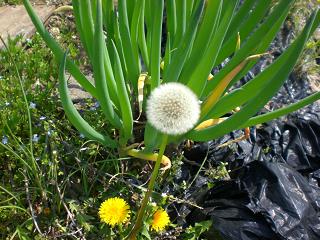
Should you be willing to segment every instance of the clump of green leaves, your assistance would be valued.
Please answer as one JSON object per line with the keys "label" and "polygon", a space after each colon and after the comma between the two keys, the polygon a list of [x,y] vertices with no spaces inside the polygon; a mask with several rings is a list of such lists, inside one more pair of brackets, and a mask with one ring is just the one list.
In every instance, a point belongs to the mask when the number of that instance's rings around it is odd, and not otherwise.
{"label": "clump of green leaves", "polygon": [[[293,68],[308,39],[319,24],[319,11],[315,11],[299,36],[278,59],[264,71],[242,87],[235,89],[226,96],[224,95],[257,61],[259,54],[266,52],[270,43],[283,23],[294,1],[280,1],[274,6],[271,0],[259,2],[247,0],[241,6],[237,0],[227,1],[201,1],[179,2],[142,0],[130,1],[121,0],[116,7],[112,1],[81,1],[73,0],[73,9],[80,38],[92,65],[95,79],[95,87],[88,80],[71,61],[67,60],[66,68],[88,92],[99,100],[105,119],[119,132],[116,141],[110,136],[99,133],[84,120],[76,111],[68,97],[68,88],[61,87],[60,92],[65,110],[71,121],[83,134],[110,147],[124,148],[133,135],[133,119],[138,117],[131,106],[138,101],[139,91],[138,83],[139,75],[146,71],[150,77],[145,87],[144,100],[157,85],[168,82],[179,82],[188,86],[203,102],[200,123],[212,119],[217,119],[238,106],[240,110],[225,121],[204,128],[192,130],[177,139],[189,138],[193,140],[204,141],[219,137],[233,130],[261,123],[291,112],[319,98],[319,92],[297,103],[260,116],[253,117],[279,89]],[[39,32],[61,63],[63,51],[46,31],[32,9],[29,1],[25,0],[24,4]],[[145,145],[149,151],[157,147],[160,133],[147,124],[145,130]],[[207,80],[213,67],[218,66],[229,56],[231,60],[215,75],[212,81]],[[167,15],[166,25],[162,25],[164,11]],[[65,80],[61,71],[61,85],[64,85]],[[166,34],[166,40],[162,41],[162,34]],[[169,141],[176,141],[177,137],[171,137]]]}
{"label": "clump of green leaves", "polygon": [[[116,6],[113,0],[100,1],[74,0],[72,2],[76,25],[82,43],[92,67],[95,82],[92,84],[76,65],[68,57],[66,52],[45,29],[28,0],[23,0],[24,4],[39,33],[53,52],[60,65],[59,76],[59,89],[62,105],[69,120],[86,137],[112,149],[117,149],[120,155],[129,154],[132,146],[127,146],[134,141],[134,120],[144,116],[145,99],[160,85],[172,82],[178,82],[190,88],[201,101],[201,111],[200,118],[196,126],[187,132],[176,136],[165,136],[148,123],[143,122],[145,150],[135,155],[145,159],[154,159],[152,154],[155,149],[160,148],[155,169],[159,169],[160,162],[166,143],[167,137],[169,142],[179,142],[184,139],[199,141],[206,141],[220,137],[232,131],[269,121],[296,110],[319,99],[319,92],[286,107],[261,115],[255,116],[277,92],[292,71],[308,40],[320,23],[319,9],[313,12],[298,36],[276,60],[250,81],[239,87],[237,83],[255,64],[261,56],[268,54],[268,48],[288,15],[294,0],[279,0],[276,5],[272,0],[259,1],[251,0],[242,1],[236,0],[210,1],[120,0]],[[108,124],[108,130],[101,131],[101,126],[92,124],[80,114],[73,104],[68,89],[65,71],[66,69],[90,94],[98,100],[103,117]],[[153,173],[145,200],[149,198],[157,175]],[[134,240],[140,229],[141,222],[138,223],[130,234],[130,238]],[[234,113],[229,118],[222,118],[228,113]],[[136,218],[142,220],[143,212]],[[217,70],[212,76],[212,68]],[[142,209],[146,208],[144,200]],[[167,20],[164,25],[164,14]]]}
{"label": "clump of green leaves", "polygon": [[[56,184],[60,187],[61,194],[69,198],[76,198],[87,199],[90,194],[104,191],[104,185],[97,182],[104,172],[119,173],[119,159],[96,143],[79,137],[79,132],[69,124],[63,113],[63,109],[56,106],[58,95],[56,88],[58,72],[58,67],[49,49],[38,34],[36,34],[25,42],[21,36],[14,39],[8,39],[7,48],[0,50],[1,63],[0,68],[0,157],[3,161],[0,168],[0,220],[0,237],[11,237],[18,236],[22,239],[43,239],[37,231],[30,212],[31,208],[28,203],[28,197],[36,214],[39,228],[46,233],[50,227],[57,235],[72,232],[65,220],[66,212],[62,204],[66,200],[60,196]],[[96,220],[85,216],[89,212],[91,217],[96,215],[96,206],[87,204],[79,205],[79,211],[74,213],[80,227],[94,225]],[[96,109],[96,101],[88,99],[78,106],[89,121],[102,122],[101,115]],[[76,43],[70,41],[69,35],[62,35],[61,42],[67,41],[69,46]],[[95,227],[92,231],[86,227],[83,234],[90,231],[94,234],[95,238],[101,234]],[[29,196],[27,196],[25,182],[28,182]],[[38,165],[37,169],[32,168],[32,160]],[[31,125],[28,118],[27,109],[30,111]],[[24,98],[22,88],[26,94],[27,106]],[[39,180],[41,190],[35,179],[35,175]],[[75,158],[78,162],[75,166]],[[20,85],[19,77],[22,81]],[[30,136],[30,126],[32,131]]]}
{"label": "clump of green leaves", "polygon": [[[318,74],[318,65],[316,59],[319,55],[320,42],[319,33],[316,31],[306,44],[302,54],[299,59],[295,67],[294,72],[299,75],[308,74],[306,75]],[[303,0],[299,0],[295,2],[295,3],[292,9],[289,14],[289,23],[293,26],[290,26],[294,34],[298,33],[302,30],[304,25],[307,20],[308,16],[312,13],[312,9],[316,8],[319,4],[319,1],[315,0],[309,0],[305,1]]]}

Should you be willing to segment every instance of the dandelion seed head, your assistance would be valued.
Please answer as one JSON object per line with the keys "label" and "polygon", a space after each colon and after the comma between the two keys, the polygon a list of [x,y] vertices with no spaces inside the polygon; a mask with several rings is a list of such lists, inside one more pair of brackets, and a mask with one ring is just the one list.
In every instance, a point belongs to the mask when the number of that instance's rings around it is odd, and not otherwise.
{"label": "dandelion seed head", "polygon": [[199,102],[196,96],[189,88],[182,84],[178,83],[166,83],[168,84],[163,84],[156,88],[151,94],[148,100],[147,105],[147,118],[151,125],[161,132],[171,135],[180,135],[186,133],[194,127],[198,120],[200,115],[200,107]]}
{"label": "dandelion seed head", "polygon": [[166,211],[160,208],[154,213],[151,225],[151,229],[156,231],[157,232],[163,231],[164,230],[166,226],[170,224],[170,219]]}
{"label": "dandelion seed head", "polygon": [[99,215],[102,222],[104,222],[112,227],[123,223],[127,221],[129,217],[130,211],[129,205],[128,205],[124,199],[116,197],[112,198],[110,198],[103,202],[100,207],[99,211]]}

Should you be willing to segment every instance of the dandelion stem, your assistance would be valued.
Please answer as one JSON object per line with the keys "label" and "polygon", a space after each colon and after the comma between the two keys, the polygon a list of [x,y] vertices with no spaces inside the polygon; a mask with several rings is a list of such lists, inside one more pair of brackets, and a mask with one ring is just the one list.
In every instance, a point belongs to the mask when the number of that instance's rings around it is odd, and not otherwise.
{"label": "dandelion stem", "polygon": [[168,139],[168,135],[164,133],[161,145],[159,151],[158,157],[151,176],[147,191],[144,198],[139,211],[138,214],[136,222],[133,228],[128,237],[129,240],[136,240],[137,235],[142,225],[143,217],[145,215],[145,211],[155,184],[156,178],[157,178],[160,167],[161,162],[167,143]]}

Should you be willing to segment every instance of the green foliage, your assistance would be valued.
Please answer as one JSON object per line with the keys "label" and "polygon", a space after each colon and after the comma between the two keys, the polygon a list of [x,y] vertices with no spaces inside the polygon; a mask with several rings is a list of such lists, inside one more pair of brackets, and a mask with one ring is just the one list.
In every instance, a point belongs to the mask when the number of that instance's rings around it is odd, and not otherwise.
{"label": "green foliage", "polygon": [[[249,71],[258,59],[246,60],[250,55],[265,53],[287,16],[294,1],[279,0],[277,5],[273,5],[273,1],[261,1],[247,0],[239,7],[239,1],[186,1],[120,0],[117,8],[111,0],[104,1],[72,0],[76,25],[83,48],[87,55],[85,60],[91,64],[96,84],[91,83],[72,59],[77,57],[79,45],[67,43],[72,37],[63,26],[65,39],[57,41],[49,34],[33,11],[28,0],[23,0],[25,6],[39,33],[25,45],[18,45],[19,39],[9,41],[8,51],[0,51],[1,61],[0,70],[2,78],[0,88],[1,117],[0,126],[2,138],[6,137],[9,141],[1,146],[0,158],[3,159],[1,180],[10,179],[13,172],[14,182],[1,187],[1,219],[22,220],[15,224],[11,222],[1,228],[6,228],[6,234],[26,239],[44,239],[37,234],[27,205],[24,181],[29,180],[33,205],[39,206],[37,214],[41,228],[48,226],[58,234],[66,234],[72,231],[64,220],[70,211],[88,239],[96,239],[101,236],[115,235],[116,230],[100,225],[97,218],[97,210],[102,199],[115,194],[129,195],[136,190],[128,189],[128,183],[116,176],[123,175],[124,167],[113,148],[122,148],[133,142],[142,140],[140,130],[135,129],[134,121],[138,116],[135,106],[138,100],[138,78],[141,73],[148,73],[148,82],[145,82],[144,101],[153,89],[164,82],[177,81],[188,85],[204,103],[214,92],[218,97],[207,113],[202,115],[201,121],[220,117],[240,106],[240,111],[218,125],[199,130],[193,130],[184,136],[170,137],[170,141],[177,141],[186,138],[203,141],[219,137],[233,130],[267,121],[296,110],[320,98],[318,93],[282,109],[262,115],[254,116],[279,89],[290,73],[303,51],[303,47],[319,24],[319,11],[315,11],[291,45],[267,68],[244,86],[234,89],[237,81]],[[95,99],[86,100],[86,104],[95,110],[73,105],[68,94],[67,82],[64,72],[65,68]],[[150,152],[158,147],[161,134],[147,124],[145,128],[145,144]],[[196,239],[209,227],[209,223],[199,223],[187,230],[186,236]],[[225,166],[221,164],[216,171],[206,172],[213,178],[227,177]],[[219,66],[228,56],[229,60],[215,75],[212,81],[206,80],[213,68]],[[59,100],[55,86],[59,83],[61,102],[65,111],[58,104]],[[145,224],[143,235],[152,238],[155,234],[148,231]],[[245,61],[243,66],[230,78],[230,73]],[[236,48],[238,31],[241,38],[240,48]],[[86,141],[79,137],[79,131],[91,140]],[[69,125],[64,112],[76,129]],[[131,177],[137,177],[139,173],[131,172]],[[58,64],[52,59],[50,49],[53,53]],[[101,108],[95,108],[96,98]],[[64,51],[69,48],[69,59]],[[227,96],[223,94],[233,89]],[[164,23],[164,10],[167,17]],[[103,143],[102,148],[96,141]]]}
{"label": "green foliage", "polygon": [[200,239],[201,234],[209,230],[212,224],[212,221],[205,221],[201,222],[195,223],[195,226],[191,226],[186,229],[186,233],[182,235],[183,239],[193,240],[202,239],[201,237]]}
{"label": "green foliage", "polygon": [[9,4],[10,5],[15,5],[23,3],[22,2],[22,0],[0,0],[0,6]]}
{"label": "green foliage", "polygon": [[[320,40],[319,35],[319,31],[315,31],[314,35],[310,38],[305,47],[302,54],[299,59],[293,72],[299,76],[307,74],[310,75],[314,74],[318,74],[318,66],[315,60],[319,55]],[[288,22],[286,27],[292,28],[294,34],[301,31],[310,14],[312,13],[312,9],[316,8],[319,4],[319,0],[297,0],[294,5],[289,14],[287,23]]]}
{"label": "green foliage", "polygon": [[[87,141],[79,136],[79,132],[70,125],[65,117],[61,107],[57,107],[58,95],[56,88],[58,75],[58,67],[52,56],[50,49],[46,47],[40,36],[38,34],[24,43],[21,37],[14,39],[9,39],[7,49],[0,49],[1,62],[0,67],[0,109],[1,113],[0,122],[0,180],[0,238],[10,237],[24,239],[39,239],[43,240],[47,238],[38,234],[30,214],[30,210],[27,199],[29,198],[35,212],[41,230],[45,231],[54,230],[56,235],[67,234],[73,231],[65,222],[66,214],[63,204],[66,200],[60,196],[56,186],[59,186],[61,193],[68,198],[81,198],[85,202],[90,194],[104,192],[104,185],[99,181],[106,171],[116,174],[119,172],[119,161],[113,154],[92,141]],[[95,239],[100,233],[95,226],[92,230],[90,226],[96,225],[96,210],[99,204],[88,200],[88,204],[79,204],[79,209],[75,215],[77,223],[85,229],[83,234],[92,233]],[[77,106],[81,109],[81,113],[90,123],[100,126],[98,131],[104,131],[104,122],[99,111],[96,111],[97,103],[93,99],[89,99]],[[59,39],[62,44],[68,42],[67,46],[75,46],[76,42],[70,42],[71,38],[69,32]],[[32,133],[30,137],[30,128],[27,110],[30,111]],[[28,181],[29,197],[26,192],[25,181]],[[118,186],[113,190],[119,192],[117,188],[123,188],[123,186]],[[23,96],[23,90],[25,94],[28,105]],[[37,168],[32,167],[34,162]]]}
{"label": "green foliage", "polygon": [[[90,4],[88,0],[83,1],[73,0],[73,9],[80,38],[92,65],[95,79],[95,87],[91,85],[79,71],[80,70],[67,59],[66,67],[82,86],[98,99],[106,120],[119,131],[118,146],[123,148],[133,135],[133,121],[136,112],[131,108],[137,100],[138,80],[140,72],[147,72],[151,76],[145,94],[162,83],[173,81],[181,82],[189,86],[205,104],[212,94],[221,91],[208,113],[204,112],[201,121],[220,117],[238,106],[241,110],[222,123],[204,129],[194,130],[184,136],[193,140],[204,141],[219,137],[233,130],[252,125],[253,117],[279,89],[292,70],[302,51],[305,44],[319,23],[319,11],[315,10],[301,33],[282,55],[264,71],[242,87],[235,89],[226,96],[222,96],[258,61],[254,59],[242,65],[232,77],[228,74],[245,61],[249,56],[265,52],[287,16],[294,1],[283,0],[276,3],[270,1],[247,1],[239,7],[239,1],[191,1],[187,4],[182,1],[174,4],[162,1],[138,0],[129,2],[124,0],[119,1],[117,9],[111,1],[94,1]],[[62,50],[55,41],[47,32],[33,11],[29,1],[25,0],[24,4],[36,27],[59,61],[62,59]],[[149,150],[156,148],[158,143],[148,136],[157,136],[157,130],[146,126],[145,135],[145,143]],[[295,107],[288,107],[273,114],[259,116],[254,122],[260,123],[293,111]],[[214,66],[218,66],[227,56],[232,58],[214,77],[214,82],[206,79]],[[72,121],[79,130],[86,128],[86,124],[77,115]],[[317,92],[313,97],[303,100],[298,106],[302,107],[320,97]],[[167,18],[167,27],[163,27],[164,2],[166,4]],[[110,147],[115,146],[109,141],[108,143],[87,134],[89,138],[97,140]],[[237,31],[243,41],[235,53],[237,41]],[[67,89],[61,89],[62,98],[66,98]],[[161,59],[166,60],[162,72],[160,66]],[[167,37],[166,42],[160,38],[165,32]],[[64,106],[67,111],[73,107],[69,104]],[[166,48],[163,56],[161,48]],[[154,10],[152,18],[150,9]],[[105,35],[103,29],[108,30]]]}

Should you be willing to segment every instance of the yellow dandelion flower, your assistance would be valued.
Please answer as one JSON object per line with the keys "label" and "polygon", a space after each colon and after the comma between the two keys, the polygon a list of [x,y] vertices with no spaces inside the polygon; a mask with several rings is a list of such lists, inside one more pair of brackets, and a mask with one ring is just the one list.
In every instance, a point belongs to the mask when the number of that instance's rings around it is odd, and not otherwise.
{"label": "yellow dandelion flower", "polygon": [[124,199],[117,197],[113,197],[115,198],[110,198],[103,202],[100,207],[99,212],[99,214],[101,221],[106,223],[113,227],[122,223],[123,223],[129,218],[130,210],[129,206]]}
{"label": "yellow dandelion flower", "polygon": [[163,231],[168,224],[170,223],[170,219],[166,211],[162,209],[159,209],[154,213],[152,222],[151,227],[151,229],[156,231],[157,232]]}

